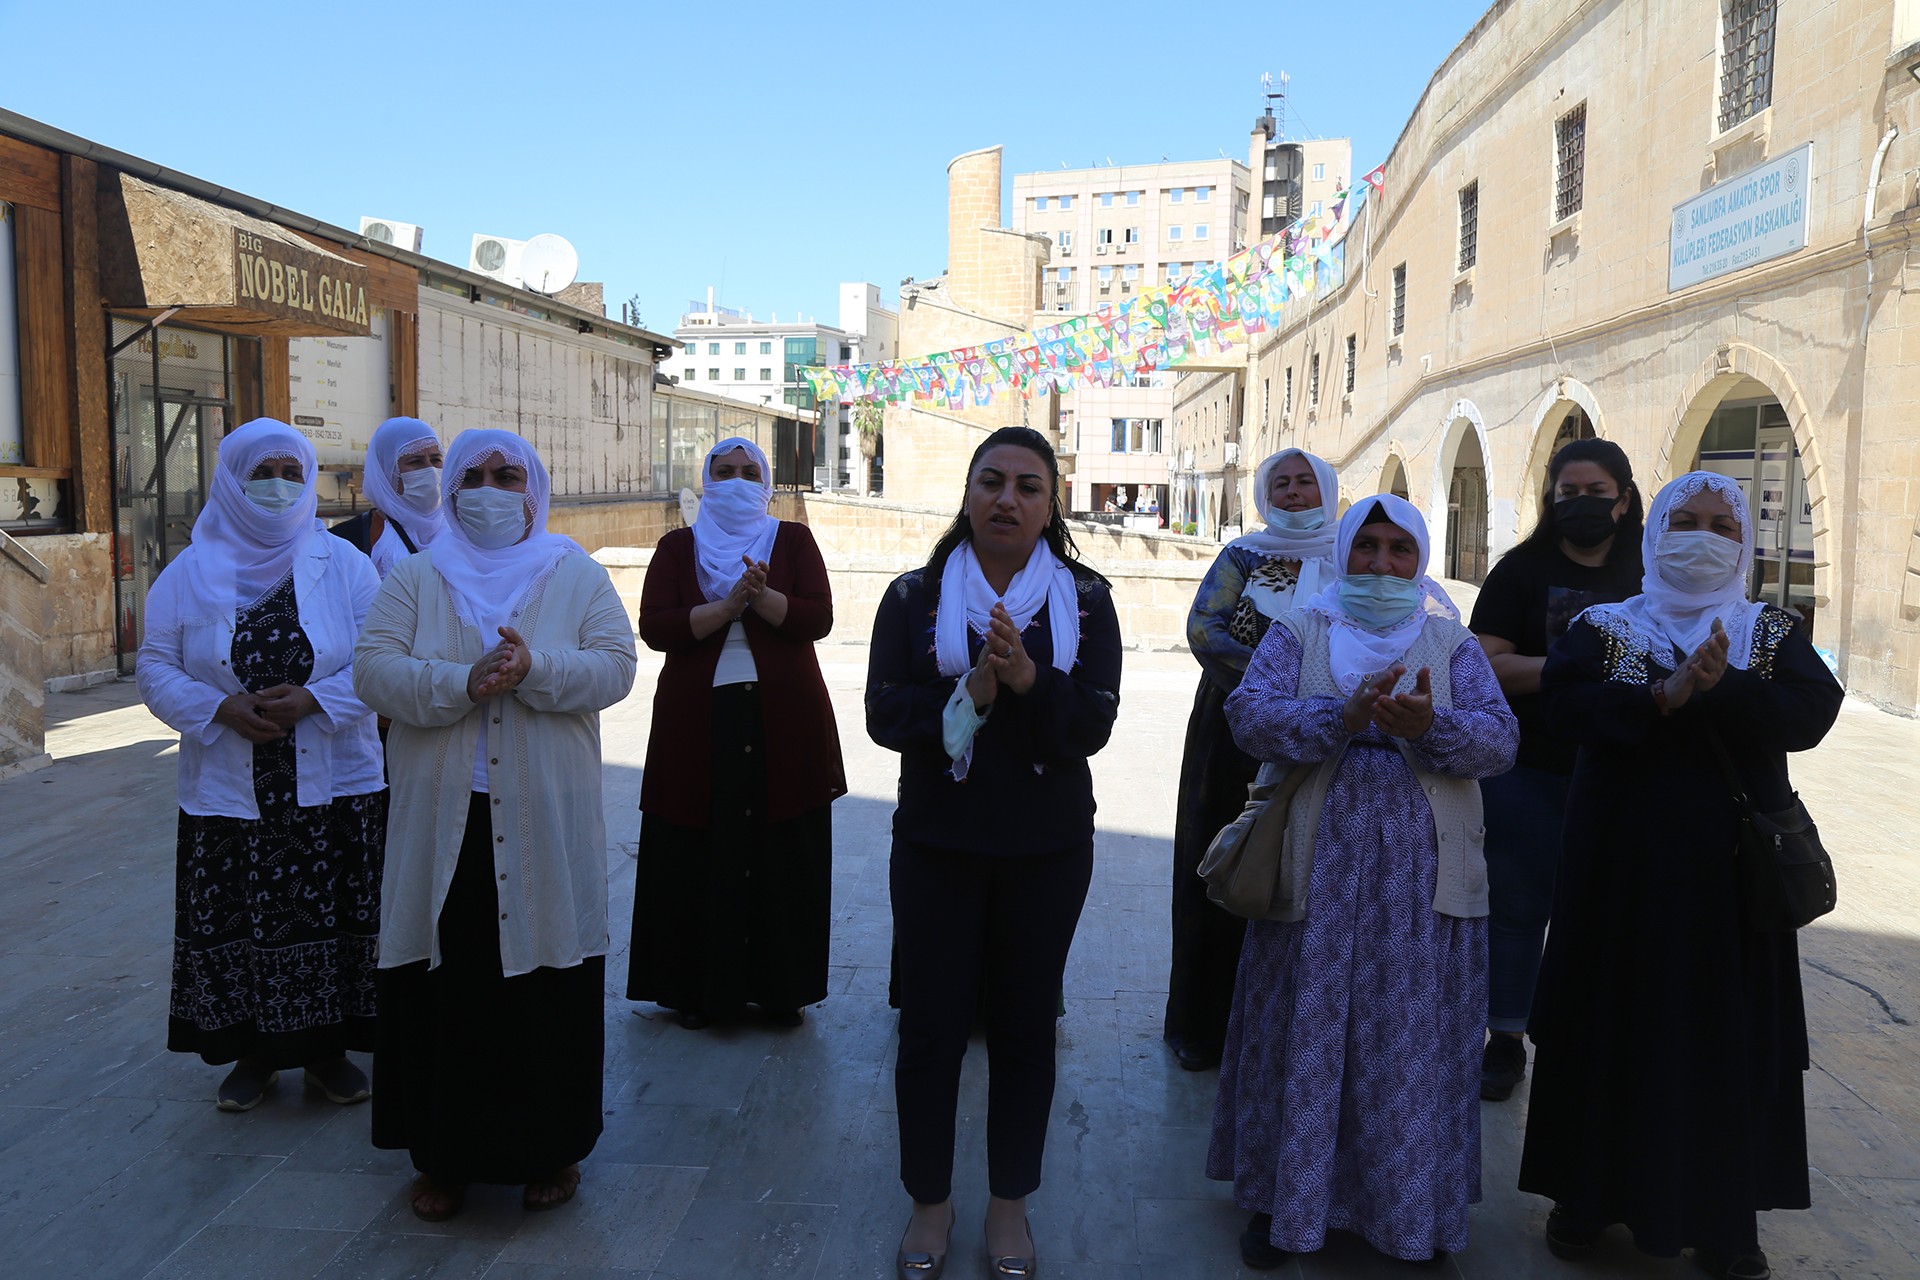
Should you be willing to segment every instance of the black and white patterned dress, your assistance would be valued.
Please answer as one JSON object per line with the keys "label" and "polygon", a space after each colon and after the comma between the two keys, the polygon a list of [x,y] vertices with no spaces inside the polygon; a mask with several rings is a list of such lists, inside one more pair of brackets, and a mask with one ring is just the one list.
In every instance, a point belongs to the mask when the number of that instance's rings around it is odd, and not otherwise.
{"label": "black and white patterned dress", "polygon": [[[173,976],[167,1046],[217,1064],[253,1057],[277,1068],[330,1059],[347,1050],[371,1051],[386,806],[385,791],[339,798],[321,806],[298,805],[296,760],[304,724],[287,736],[252,749],[258,820],[179,814]],[[246,690],[256,692],[281,684],[305,685],[313,672],[313,649],[300,625],[291,574],[263,598],[238,612],[231,650],[231,668]]]}

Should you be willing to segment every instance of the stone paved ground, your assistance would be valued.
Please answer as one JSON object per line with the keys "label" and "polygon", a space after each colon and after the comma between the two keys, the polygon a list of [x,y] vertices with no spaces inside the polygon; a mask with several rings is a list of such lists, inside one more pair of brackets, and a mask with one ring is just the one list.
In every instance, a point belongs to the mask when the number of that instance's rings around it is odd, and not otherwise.
{"label": "stone paved ground", "polygon": [[[51,768],[0,784],[0,1275],[113,1277],[485,1276],[492,1280],[610,1277],[885,1277],[905,1212],[895,1172],[885,867],[893,760],[865,740],[858,711],[865,650],[832,644],[821,649],[847,752],[853,793],[836,807],[834,994],[797,1032],[755,1026],[698,1035],[621,998],[633,882],[631,844],[655,663],[648,654],[634,695],[605,718],[614,947],[607,980],[606,1134],[587,1166],[580,1199],[557,1214],[524,1215],[515,1189],[476,1189],[460,1219],[432,1227],[406,1211],[406,1158],[369,1147],[367,1108],[335,1108],[288,1079],[258,1111],[232,1117],[210,1105],[219,1070],[164,1051],[172,882],[174,737],[144,712],[127,684],[49,698]],[[1179,746],[1196,672],[1184,655],[1129,655],[1119,731],[1095,765],[1101,808],[1096,879],[1070,965],[1046,1183],[1032,1204],[1043,1275],[1068,1280],[1192,1280],[1243,1275],[1233,1241],[1243,1217],[1200,1171],[1215,1077],[1175,1070],[1157,1038],[1166,964],[1169,842]],[[1797,766],[1797,779],[1840,862],[1842,908],[1802,934],[1815,1067],[1808,1080],[1815,1209],[1764,1218],[1762,1234],[1780,1276],[1916,1277],[1920,1268],[1920,726],[1850,703],[1829,743]],[[1472,1244],[1438,1273],[1480,1277],[1674,1277],[1695,1274],[1684,1262],[1639,1259],[1621,1237],[1579,1269],[1552,1260],[1539,1240],[1546,1204],[1512,1189],[1527,1096],[1485,1107],[1485,1202],[1475,1211]],[[984,1052],[977,1042],[965,1073],[957,1196],[963,1217],[950,1277],[982,1275]],[[1346,1239],[1276,1274],[1291,1277],[1385,1277],[1420,1274]],[[1645,1045],[1648,1071],[1665,1070],[1661,1045]]]}

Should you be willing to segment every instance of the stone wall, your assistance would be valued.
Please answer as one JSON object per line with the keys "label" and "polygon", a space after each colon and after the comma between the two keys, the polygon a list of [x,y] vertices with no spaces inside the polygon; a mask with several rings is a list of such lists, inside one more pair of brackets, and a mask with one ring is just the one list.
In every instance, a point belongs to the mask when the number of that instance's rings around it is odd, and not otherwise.
{"label": "stone wall", "polygon": [[[794,509],[775,513],[807,524],[820,547],[833,587],[836,621],[830,642],[865,643],[880,597],[896,575],[921,563],[954,516],[951,510],[822,494],[789,495]],[[1124,643],[1132,649],[1161,650],[1184,649],[1186,618],[1201,579],[1219,550],[1219,545],[1197,539],[1074,523],[1073,532],[1084,560],[1111,579]],[[639,597],[653,545],[594,547],[595,558],[608,568],[631,613],[637,617]]]}
{"label": "stone wall", "polygon": [[[592,554],[606,547],[651,548],[669,531],[684,526],[677,498],[649,498],[620,501],[556,503],[549,509],[549,531],[571,536]],[[805,521],[801,494],[785,491],[776,493],[770,510],[777,518]]]}
{"label": "stone wall", "polygon": [[115,678],[118,663],[115,617],[115,586],[111,555],[112,535],[96,533],[34,537],[23,544],[50,571],[45,626],[39,631],[43,677],[54,690],[79,687]]}
{"label": "stone wall", "polygon": [[44,631],[48,605],[50,571],[18,541],[0,531],[0,778],[49,763],[45,750],[43,677],[38,636]]}

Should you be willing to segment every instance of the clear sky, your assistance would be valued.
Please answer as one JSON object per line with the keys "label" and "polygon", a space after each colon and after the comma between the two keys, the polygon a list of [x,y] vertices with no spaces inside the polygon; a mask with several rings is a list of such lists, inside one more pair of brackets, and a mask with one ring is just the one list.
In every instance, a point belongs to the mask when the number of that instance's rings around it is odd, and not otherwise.
{"label": "clear sky", "polygon": [[[1008,176],[1048,168],[1245,156],[1264,72],[1291,74],[1289,136],[1351,136],[1356,177],[1384,160],[1434,70],[1483,13],[1490,0],[1351,0],[1335,5],[1218,6],[1114,0],[1066,5],[807,4],[674,0],[664,3],[412,3],[361,4],[0,0],[1,106],[140,157],[350,229],[364,213],[423,225],[427,255],[466,265],[472,234],[562,233],[580,250],[582,279],[604,281],[610,315],[636,294],[648,327],[664,332],[711,284],[723,304],[786,320],[800,312],[834,324],[839,281],[872,280],[893,300],[902,277],[935,275],[945,266],[945,165],[957,153],[1001,143]],[[1257,26],[1203,25],[1257,12]]]}

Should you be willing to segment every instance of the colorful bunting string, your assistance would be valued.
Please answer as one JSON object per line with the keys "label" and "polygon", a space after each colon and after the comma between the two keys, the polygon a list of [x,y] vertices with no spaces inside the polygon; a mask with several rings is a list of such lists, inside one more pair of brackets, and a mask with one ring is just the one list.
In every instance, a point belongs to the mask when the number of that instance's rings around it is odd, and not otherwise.
{"label": "colorful bunting string", "polygon": [[1344,244],[1337,237],[1349,191],[1336,193],[1333,220],[1312,217],[1174,285],[1155,286],[1116,306],[1102,304],[1095,312],[1015,335],[910,360],[804,369],[817,399],[835,402],[886,401],[936,402],[953,409],[991,404],[998,394],[1013,390],[1029,397],[1053,389],[1069,393],[1084,381],[1103,387],[1231,348],[1281,325],[1283,308],[1291,301],[1337,285],[1344,277]]}

